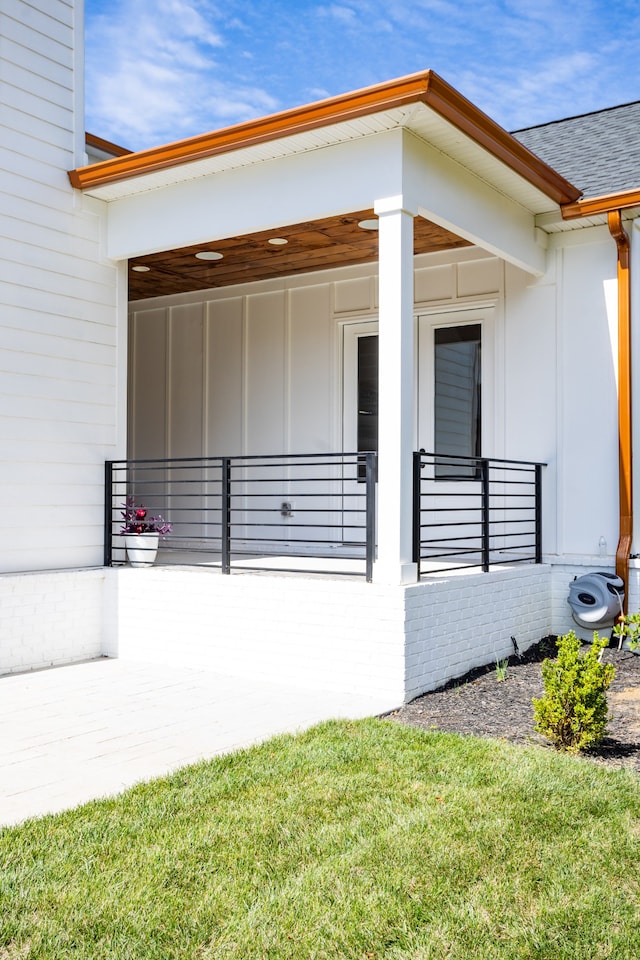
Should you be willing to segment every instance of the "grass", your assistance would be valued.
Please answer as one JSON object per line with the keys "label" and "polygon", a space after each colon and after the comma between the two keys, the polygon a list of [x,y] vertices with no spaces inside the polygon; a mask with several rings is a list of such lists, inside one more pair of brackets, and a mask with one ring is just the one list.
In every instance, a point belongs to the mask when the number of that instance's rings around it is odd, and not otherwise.
{"label": "grass", "polygon": [[533,747],[525,749],[494,741],[427,732],[384,721],[326,723],[298,737],[284,737],[140,786],[117,798],[94,802],[69,812],[0,831],[0,960],[117,960],[347,958],[359,960],[454,960],[510,958],[631,960],[640,956],[639,781],[634,775]]}

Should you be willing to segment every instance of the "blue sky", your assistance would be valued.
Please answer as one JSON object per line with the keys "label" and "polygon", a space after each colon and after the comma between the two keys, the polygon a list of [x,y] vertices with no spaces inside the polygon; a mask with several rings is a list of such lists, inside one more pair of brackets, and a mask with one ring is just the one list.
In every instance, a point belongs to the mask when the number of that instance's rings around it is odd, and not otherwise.
{"label": "blue sky", "polygon": [[640,99],[640,3],[636,0],[349,0],[334,3],[312,0],[85,0],[86,39],[86,129],[133,150],[168,142],[429,68],[434,70],[498,122],[511,130]]}

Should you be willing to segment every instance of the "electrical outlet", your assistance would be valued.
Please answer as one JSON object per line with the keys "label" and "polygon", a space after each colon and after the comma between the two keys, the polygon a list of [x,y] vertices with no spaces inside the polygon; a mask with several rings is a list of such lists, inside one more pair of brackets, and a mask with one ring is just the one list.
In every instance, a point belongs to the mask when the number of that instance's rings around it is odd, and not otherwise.
{"label": "electrical outlet", "polygon": [[292,517],[294,504],[289,501],[282,501],[280,507],[280,513],[282,517]]}

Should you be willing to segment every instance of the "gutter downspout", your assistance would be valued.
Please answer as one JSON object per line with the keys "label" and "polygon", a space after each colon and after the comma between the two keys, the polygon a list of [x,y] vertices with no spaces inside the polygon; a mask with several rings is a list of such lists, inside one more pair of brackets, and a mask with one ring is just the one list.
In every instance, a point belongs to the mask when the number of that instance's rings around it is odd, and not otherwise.
{"label": "gutter downspout", "polygon": [[616,554],[616,573],[623,579],[625,586],[624,611],[626,615],[628,603],[628,572],[633,533],[631,395],[631,327],[630,304],[630,239],[623,226],[621,210],[614,210],[607,213],[609,231],[617,245],[618,327],[618,421],[619,443],[619,539]]}

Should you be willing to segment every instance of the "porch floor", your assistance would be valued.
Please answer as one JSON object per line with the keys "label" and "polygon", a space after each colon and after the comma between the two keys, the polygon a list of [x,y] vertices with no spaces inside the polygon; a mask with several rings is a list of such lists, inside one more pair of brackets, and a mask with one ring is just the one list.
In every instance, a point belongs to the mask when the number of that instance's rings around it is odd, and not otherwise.
{"label": "porch floor", "polygon": [[253,744],[278,733],[294,732],[331,717],[356,718],[378,714],[399,706],[377,697],[298,688],[269,681],[241,679],[199,670],[105,658],[75,665],[0,678],[0,826],[67,809],[96,798],[116,794],[138,782],[166,774],[176,768]]}

